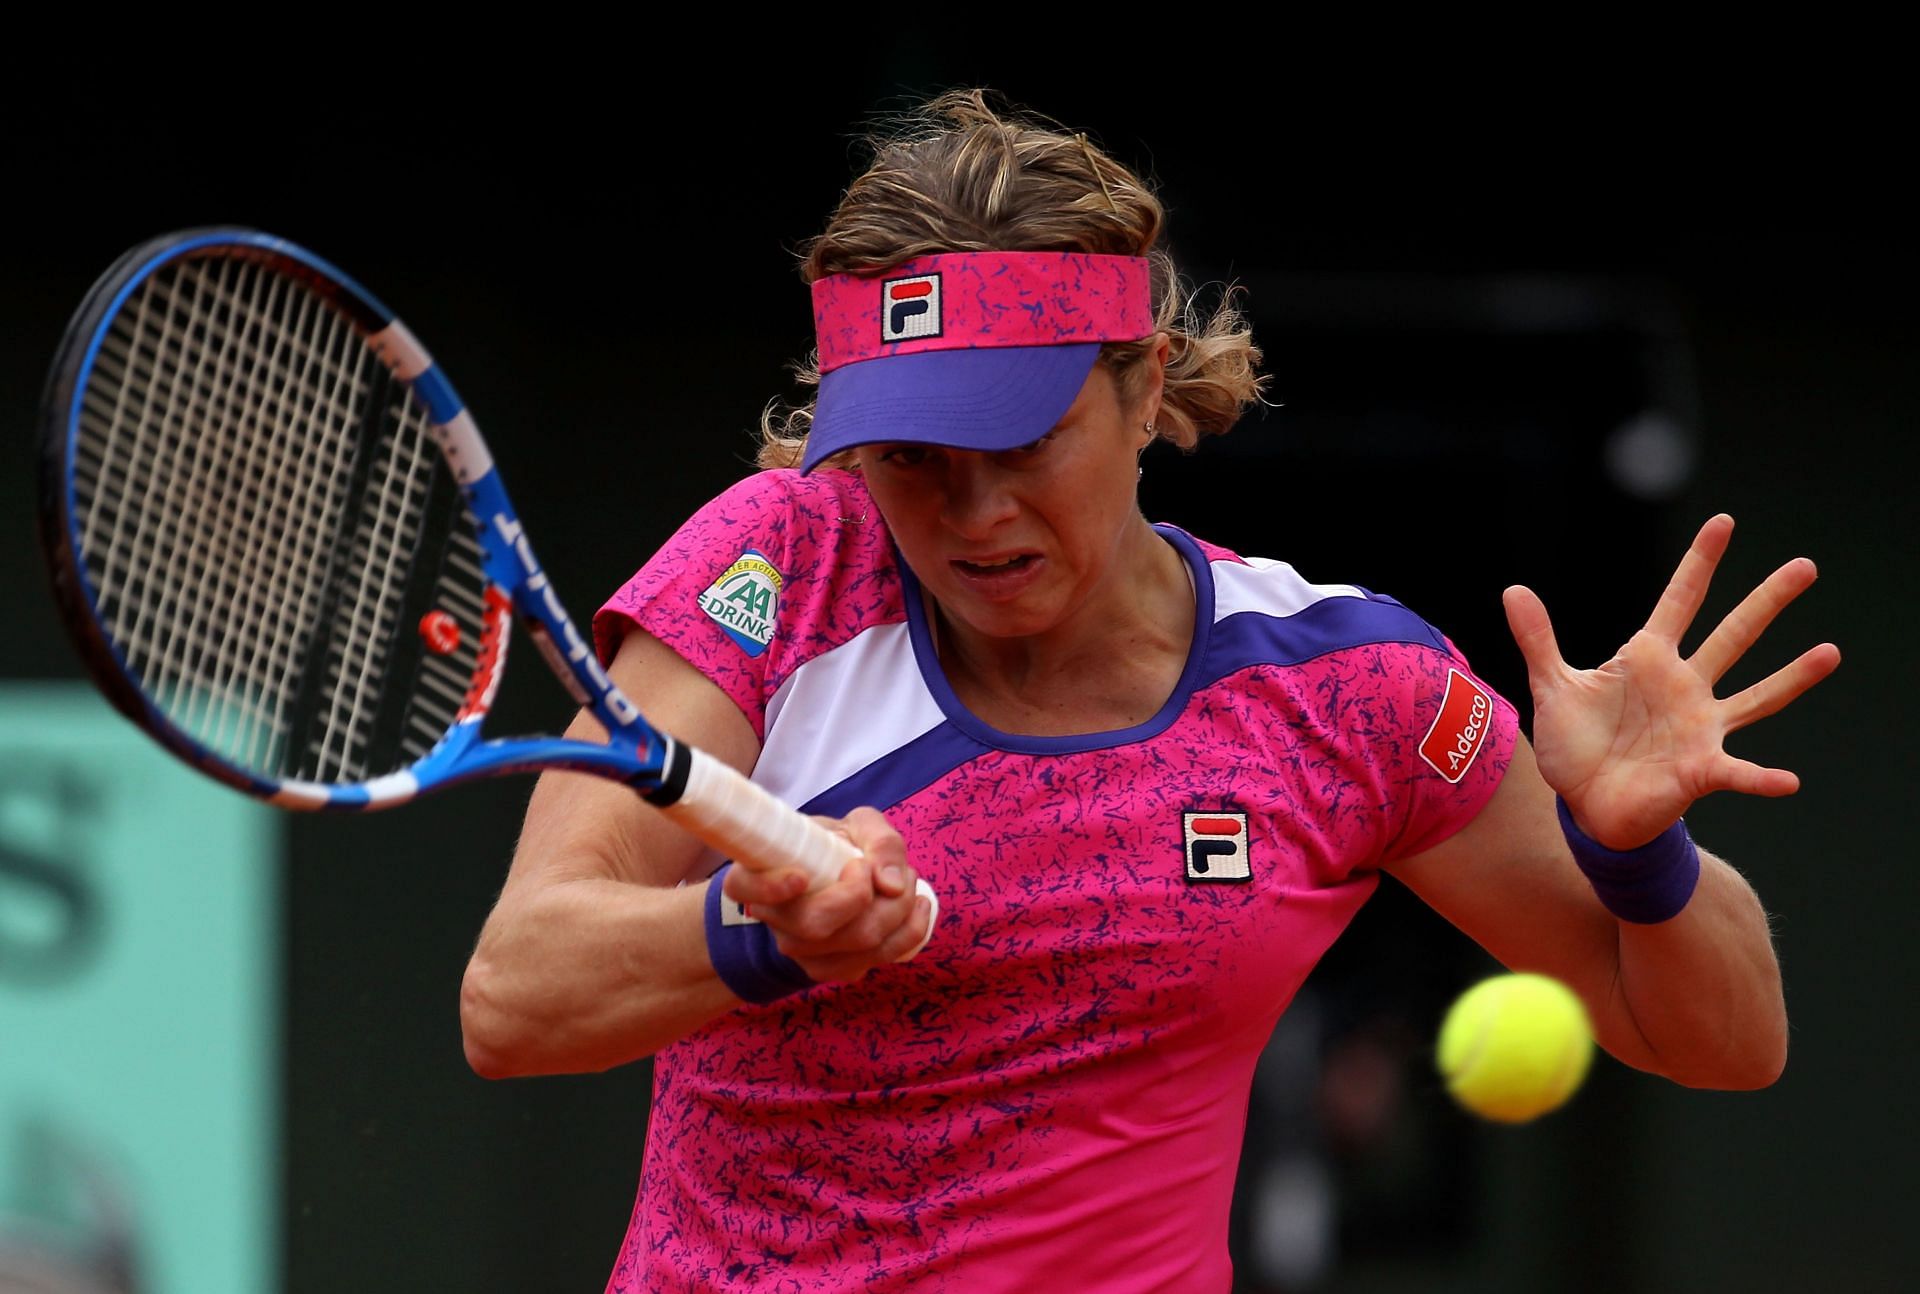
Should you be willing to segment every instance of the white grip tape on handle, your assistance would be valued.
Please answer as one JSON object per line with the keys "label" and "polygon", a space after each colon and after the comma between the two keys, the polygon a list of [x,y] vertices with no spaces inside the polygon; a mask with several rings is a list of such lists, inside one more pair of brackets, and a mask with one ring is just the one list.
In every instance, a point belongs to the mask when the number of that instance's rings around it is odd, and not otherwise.
{"label": "white grip tape on handle", "polygon": [[[846,863],[860,857],[860,851],[848,840],[780,801],[723,762],[696,749],[685,748],[690,758],[685,786],[677,801],[663,808],[670,817],[741,865],[762,872],[798,865],[810,875],[809,890],[818,890],[838,878]],[[939,919],[939,900],[924,878],[917,878],[916,893],[928,899],[931,909],[926,938],[900,960],[911,959],[924,947]]]}

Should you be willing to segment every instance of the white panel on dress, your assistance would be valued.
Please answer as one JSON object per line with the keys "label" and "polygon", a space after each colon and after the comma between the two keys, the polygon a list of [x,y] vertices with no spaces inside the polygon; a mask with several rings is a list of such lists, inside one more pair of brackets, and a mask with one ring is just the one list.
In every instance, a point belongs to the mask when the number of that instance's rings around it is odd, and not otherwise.
{"label": "white panel on dress", "polygon": [[924,682],[915,659],[908,626],[902,623],[869,627],[848,642],[801,665],[782,684],[768,703],[765,741],[751,780],[790,804],[799,806],[940,724],[945,717]]}
{"label": "white panel on dress", "polygon": [[1257,612],[1273,616],[1289,616],[1330,597],[1365,598],[1365,591],[1355,586],[1340,584],[1317,585],[1305,581],[1290,564],[1265,558],[1249,558],[1245,562],[1217,561],[1210,563],[1215,585],[1215,623],[1235,613]]}

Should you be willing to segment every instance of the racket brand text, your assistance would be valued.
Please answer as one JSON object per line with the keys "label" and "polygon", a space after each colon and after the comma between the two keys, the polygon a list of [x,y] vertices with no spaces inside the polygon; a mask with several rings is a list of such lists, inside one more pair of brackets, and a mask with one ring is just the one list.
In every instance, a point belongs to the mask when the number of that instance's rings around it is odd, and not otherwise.
{"label": "racket brand text", "polygon": [[522,526],[507,513],[496,513],[493,519],[494,529],[517,556],[524,573],[524,586],[529,594],[537,594],[543,621],[555,648],[567,663],[576,679],[582,675],[593,684],[592,698],[598,698],[599,707],[624,726],[640,721],[639,710],[613,683],[589,643],[584,640],[565,610],[533,552]]}

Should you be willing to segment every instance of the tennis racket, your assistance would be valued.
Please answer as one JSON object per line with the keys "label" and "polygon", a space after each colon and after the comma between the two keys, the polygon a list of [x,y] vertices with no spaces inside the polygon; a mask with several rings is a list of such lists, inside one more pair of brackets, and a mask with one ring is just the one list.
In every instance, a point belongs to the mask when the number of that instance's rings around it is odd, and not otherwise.
{"label": "tennis racket", "polygon": [[[166,235],[129,251],[96,284],[71,323],[51,373],[43,409],[40,523],[57,602],[94,680],[116,707],[167,749],[210,777],[289,810],[375,810],[475,777],[566,768],[624,782],[705,843],[750,869],[799,865],[823,887],[858,853],[848,841],[775,799],[725,764],[653,728],[608,675],[552,590],[475,422],[443,372],[396,316],[339,269],[300,247],[253,230],[218,228]],[[486,739],[481,732],[502,677],[515,615],[563,684],[609,732],[605,745],[547,736]]]}

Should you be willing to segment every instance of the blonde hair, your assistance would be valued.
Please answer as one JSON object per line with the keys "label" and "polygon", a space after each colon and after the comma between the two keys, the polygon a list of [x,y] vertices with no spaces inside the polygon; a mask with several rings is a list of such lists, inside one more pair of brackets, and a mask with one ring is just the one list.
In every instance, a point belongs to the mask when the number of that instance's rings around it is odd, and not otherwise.
{"label": "blonde hair", "polygon": [[[1229,431],[1268,380],[1256,371],[1261,357],[1230,288],[1211,311],[1202,310],[1160,243],[1165,210],[1146,182],[1086,139],[1020,112],[990,105],[988,90],[950,91],[883,125],[868,140],[874,161],[849,187],[823,233],[803,244],[801,273],[806,283],[834,274],[877,274],[910,259],[945,251],[1064,251],[1149,257],[1157,331],[1170,339],[1156,436],[1190,451],[1202,437]],[[762,468],[799,465],[813,414],[812,400],[797,406],[769,405],[762,415],[758,463]],[[1114,375],[1123,402],[1137,402],[1156,337],[1103,345],[1100,361]],[[812,388],[820,382],[816,353],[793,367],[797,382]]]}

